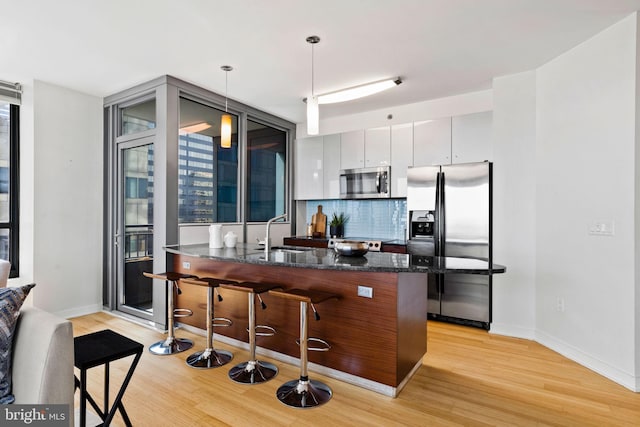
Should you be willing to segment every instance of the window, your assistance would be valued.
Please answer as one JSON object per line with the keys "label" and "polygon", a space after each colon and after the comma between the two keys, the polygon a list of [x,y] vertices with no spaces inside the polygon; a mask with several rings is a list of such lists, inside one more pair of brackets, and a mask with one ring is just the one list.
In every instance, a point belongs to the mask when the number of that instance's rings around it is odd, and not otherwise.
{"label": "window", "polygon": [[179,178],[178,200],[179,210],[179,223],[237,222],[238,164],[238,151],[237,136],[238,132],[237,117],[232,114],[232,148],[220,148],[220,124],[223,111],[180,97],[180,120],[178,172]]}
{"label": "window", "polygon": [[285,213],[286,205],[286,148],[287,132],[253,121],[248,119],[247,139],[248,143],[247,164],[247,222],[262,222],[281,214]]}
{"label": "window", "polygon": [[18,267],[19,241],[18,235],[19,205],[18,167],[19,163],[19,106],[0,99],[0,258],[11,261],[11,268],[10,277],[18,277],[19,271]]}
{"label": "window", "polygon": [[125,107],[120,110],[121,118],[121,122],[120,135],[126,135],[140,132],[156,128],[156,103],[155,98],[137,104]]}

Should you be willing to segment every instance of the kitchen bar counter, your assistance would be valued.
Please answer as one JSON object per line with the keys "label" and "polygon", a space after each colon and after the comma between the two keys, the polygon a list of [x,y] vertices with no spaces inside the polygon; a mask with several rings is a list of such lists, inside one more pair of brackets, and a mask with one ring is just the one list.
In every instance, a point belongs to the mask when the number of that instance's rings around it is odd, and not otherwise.
{"label": "kitchen bar counter", "polygon": [[419,256],[395,253],[377,252],[369,252],[361,257],[352,257],[338,256],[334,251],[324,248],[292,247],[284,246],[276,247],[270,251],[269,259],[265,260],[264,249],[255,244],[244,244],[240,243],[234,248],[212,249],[206,244],[200,244],[165,247],[166,251],[173,254],[245,263],[317,269],[344,270],[368,272],[394,272],[437,273],[492,274],[505,273],[506,267],[496,264],[490,266],[486,261],[466,258]]}
{"label": "kitchen bar counter", "polygon": [[[277,284],[286,289],[294,288],[329,292],[339,295],[338,300],[330,300],[316,306],[321,317],[321,321],[309,320],[309,335],[329,341],[331,348],[329,352],[309,352],[310,370],[390,396],[396,396],[411,377],[421,366],[426,346],[427,280],[429,272],[487,274],[505,271],[503,267],[494,265],[490,270],[484,261],[449,258],[413,257],[405,254],[368,252],[364,257],[338,257],[332,251],[322,248],[288,248],[272,250],[268,259],[264,259],[264,250],[255,244],[239,244],[233,249],[210,249],[207,244],[166,247],[168,268],[175,272],[230,280]],[[299,306],[297,302],[264,294],[263,299],[269,308],[257,311],[257,324],[270,325],[278,332],[272,337],[257,337],[258,352],[290,364],[298,365],[299,348],[295,341],[299,335]],[[247,348],[247,294],[226,289],[220,289],[224,301],[215,301],[215,317],[225,317],[234,321],[230,327],[216,328],[216,339],[240,347]],[[203,287],[181,284],[182,293],[176,298],[176,307],[191,309],[194,316],[179,319],[181,323],[205,331],[207,322],[206,309],[207,290]]]}

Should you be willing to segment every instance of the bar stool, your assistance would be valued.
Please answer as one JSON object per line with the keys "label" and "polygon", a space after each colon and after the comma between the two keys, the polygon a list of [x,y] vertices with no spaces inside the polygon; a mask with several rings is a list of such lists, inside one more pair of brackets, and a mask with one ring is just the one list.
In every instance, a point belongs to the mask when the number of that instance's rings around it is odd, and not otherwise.
{"label": "bar stool", "polygon": [[230,379],[236,382],[246,384],[256,384],[265,382],[276,376],[278,372],[278,368],[274,364],[267,362],[256,360],[256,336],[273,336],[275,333],[275,329],[269,326],[263,325],[256,325],[255,298],[257,296],[260,301],[262,309],[266,309],[266,305],[259,294],[261,294],[276,288],[283,289],[280,285],[261,283],[249,282],[232,283],[224,283],[220,285],[222,288],[245,292],[248,294],[248,327],[250,360],[236,365],[229,372]]}
{"label": "bar stool", "polygon": [[[204,286],[208,287],[206,317],[207,315],[207,341],[206,348],[202,351],[196,352],[188,356],[186,363],[193,368],[205,369],[218,367],[227,364],[233,357],[232,353],[225,350],[213,348],[213,327],[226,326],[231,326],[232,320],[225,318],[218,318],[214,317],[214,289],[219,287],[224,283],[237,283],[232,281],[215,278],[210,278],[188,278],[183,280],[183,283],[200,286]],[[222,301],[221,295],[217,297]]]}
{"label": "bar stool", "polygon": [[194,277],[196,276],[172,272],[158,273],[153,273],[143,272],[143,276],[154,279],[163,280],[167,283],[168,289],[168,335],[165,340],[153,344],[149,347],[149,351],[157,355],[169,355],[181,352],[187,350],[193,346],[193,341],[183,338],[175,338],[174,331],[175,328],[174,323],[175,318],[179,318],[192,316],[193,312],[188,309],[174,308],[174,287],[178,295],[182,293],[178,285],[178,281],[182,279]]}
{"label": "bar stool", "polygon": [[[314,305],[332,298],[340,298],[336,294],[320,291],[297,289],[291,289],[286,291],[270,290],[269,293],[275,296],[300,302],[300,339],[295,341],[300,345],[300,376],[298,380],[291,380],[279,387],[276,393],[277,398],[286,405],[298,408],[307,408],[321,405],[329,401],[332,396],[332,391],[329,386],[319,381],[309,379],[307,370],[308,360],[308,351],[327,351],[331,348],[328,342],[318,338],[309,338],[307,321],[309,304],[312,308],[316,320],[321,319]],[[320,343],[323,347],[309,347],[308,341]]]}

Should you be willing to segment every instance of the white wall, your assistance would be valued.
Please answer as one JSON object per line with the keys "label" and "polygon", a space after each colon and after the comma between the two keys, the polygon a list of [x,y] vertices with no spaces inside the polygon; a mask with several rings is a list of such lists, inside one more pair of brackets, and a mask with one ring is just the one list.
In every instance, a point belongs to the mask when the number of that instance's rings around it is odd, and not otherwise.
{"label": "white wall", "polygon": [[103,203],[102,172],[103,168],[102,99],[35,80],[33,94],[33,145],[33,200],[33,278],[37,285],[33,292],[33,305],[66,317],[98,311],[102,306],[102,227]]}
{"label": "white wall", "polygon": [[491,327],[493,333],[533,339],[535,335],[536,229],[535,202],[536,102],[536,71],[527,72],[498,78],[493,80],[493,140],[494,168],[493,257],[495,261],[507,266],[507,273],[493,276],[493,321]]}
{"label": "white wall", "polygon": [[[634,14],[538,69],[537,74],[536,217],[536,317],[537,341],[580,362],[630,388],[636,386],[635,305],[635,195],[634,191],[635,163],[637,18]],[[589,225],[596,220],[615,221],[615,236],[593,236],[588,234]],[[564,299],[564,311],[557,311],[558,298]]]}

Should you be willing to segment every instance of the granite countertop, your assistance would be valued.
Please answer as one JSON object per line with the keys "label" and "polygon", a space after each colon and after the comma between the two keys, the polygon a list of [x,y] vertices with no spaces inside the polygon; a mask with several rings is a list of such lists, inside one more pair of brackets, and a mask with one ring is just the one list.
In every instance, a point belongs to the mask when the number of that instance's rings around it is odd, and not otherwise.
{"label": "granite countertop", "polygon": [[269,259],[265,261],[264,248],[256,244],[238,243],[235,248],[211,249],[208,244],[174,245],[164,247],[168,253],[233,262],[304,268],[358,271],[369,272],[406,272],[439,273],[493,274],[506,272],[506,267],[494,263],[490,271],[487,261],[475,259],[448,257],[415,256],[404,254],[382,252],[369,252],[365,255],[360,257],[352,257],[338,256],[334,251],[324,248],[317,248],[285,246],[278,246],[272,249],[269,255]]}

